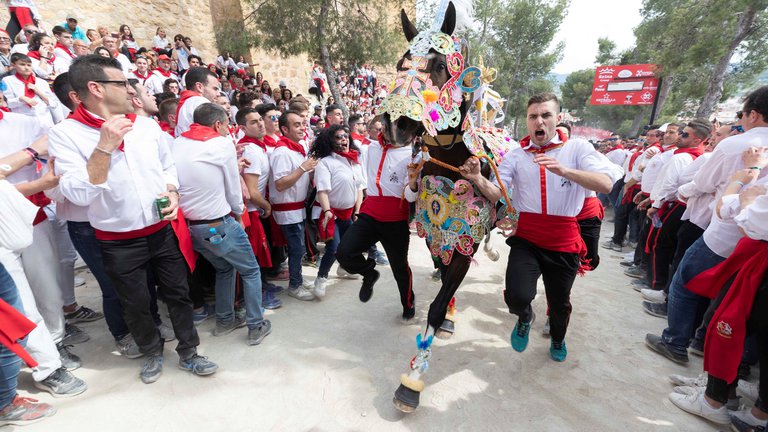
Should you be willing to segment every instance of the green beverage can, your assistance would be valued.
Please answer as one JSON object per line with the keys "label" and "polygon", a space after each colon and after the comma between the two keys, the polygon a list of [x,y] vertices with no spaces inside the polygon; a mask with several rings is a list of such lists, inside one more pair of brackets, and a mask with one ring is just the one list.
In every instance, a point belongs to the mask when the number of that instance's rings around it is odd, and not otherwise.
{"label": "green beverage can", "polygon": [[169,206],[170,206],[170,199],[167,197],[160,197],[162,198],[157,198],[155,201],[155,205],[159,218],[162,220],[164,217],[162,210]]}

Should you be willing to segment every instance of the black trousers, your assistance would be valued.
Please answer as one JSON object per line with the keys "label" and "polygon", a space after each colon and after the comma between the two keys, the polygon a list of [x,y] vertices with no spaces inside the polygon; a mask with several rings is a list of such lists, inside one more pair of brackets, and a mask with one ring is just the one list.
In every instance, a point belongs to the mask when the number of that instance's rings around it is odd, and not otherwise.
{"label": "black trousers", "polygon": [[127,325],[142,353],[147,354],[157,354],[162,352],[164,343],[150,313],[150,297],[147,285],[147,272],[153,270],[159,288],[158,294],[168,306],[170,317],[178,342],[176,350],[183,360],[195,354],[199,339],[192,318],[193,310],[187,280],[188,269],[178,246],[176,236],[169,225],[160,230],[148,236],[130,240],[100,241],[106,271],[113,283],[123,308]]}
{"label": "black trousers", "polygon": [[599,251],[599,244],[602,221],[597,217],[587,219],[578,221],[582,238],[587,246],[587,253],[586,257],[592,270],[596,269],[600,262]]}
{"label": "black trousers", "polygon": [[416,304],[412,286],[412,274],[407,260],[410,234],[407,220],[395,222],[380,222],[365,214],[361,214],[343,236],[336,252],[336,258],[342,268],[352,274],[370,275],[375,268],[376,263],[372,256],[367,259],[362,256],[377,242],[381,243],[387,255],[393,275],[396,281],[400,295],[401,303],[404,310],[410,309]]}
{"label": "black trousers", "polygon": [[651,226],[651,222],[644,211],[641,211],[639,215],[638,222],[640,225],[637,245],[635,250],[634,259],[635,265],[647,268],[649,256],[645,251],[646,243]]}
{"label": "black trousers", "polygon": [[215,297],[215,281],[216,273],[214,268],[209,261],[199,254],[196,263],[194,272],[188,274],[188,284],[190,292],[190,297],[193,303],[193,308],[200,308],[204,306],[206,297]]}
{"label": "black trousers", "polygon": [[504,292],[504,298],[510,312],[517,315],[522,322],[530,322],[534,314],[531,305],[537,293],[537,283],[539,276],[543,278],[549,311],[550,325],[550,334],[553,341],[562,341],[565,337],[571,311],[570,292],[580,264],[578,254],[558,252],[541,249],[527,241],[516,237],[512,237],[507,240],[510,250],[506,272],[506,288]]}
{"label": "black trousers", "polygon": [[668,295],[672,278],[676,272],[679,265],[688,248],[703,235],[704,230],[688,220],[686,220],[681,223],[677,233],[677,245],[671,266],[668,280],[664,290]]}
{"label": "black trousers", "polygon": [[654,238],[652,246],[651,264],[648,269],[648,276],[652,289],[659,290],[663,290],[667,285],[670,278],[670,267],[674,258],[677,246],[678,232],[682,224],[681,218],[686,209],[685,205],[678,203],[673,203],[661,218],[663,225],[654,232]]}

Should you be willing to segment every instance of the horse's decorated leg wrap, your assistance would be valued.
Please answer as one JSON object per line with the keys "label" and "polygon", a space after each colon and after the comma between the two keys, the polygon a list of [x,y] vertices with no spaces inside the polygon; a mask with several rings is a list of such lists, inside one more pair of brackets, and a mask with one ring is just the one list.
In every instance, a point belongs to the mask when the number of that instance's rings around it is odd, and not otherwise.
{"label": "horse's decorated leg wrap", "polygon": [[396,391],[393,401],[397,408],[405,412],[411,412],[417,408],[419,404],[419,395],[423,391],[425,386],[421,376],[427,371],[432,353],[430,348],[434,337],[434,330],[430,325],[424,335],[418,334],[416,339],[418,352],[411,360],[409,364],[410,373],[401,375],[400,380],[401,384]]}

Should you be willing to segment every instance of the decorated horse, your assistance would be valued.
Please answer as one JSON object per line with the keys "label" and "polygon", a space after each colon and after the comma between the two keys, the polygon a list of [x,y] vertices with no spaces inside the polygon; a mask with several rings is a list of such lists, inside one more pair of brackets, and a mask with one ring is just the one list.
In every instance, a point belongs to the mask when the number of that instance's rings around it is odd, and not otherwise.
{"label": "decorated horse", "polygon": [[417,354],[409,361],[409,372],[401,376],[401,383],[395,393],[393,402],[400,411],[411,412],[418,408],[420,394],[425,387],[421,377],[428,368],[431,355],[431,345],[434,337],[448,338],[453,334],[455,318],[455,294],[468,271],[474,255],[484,240],[486,251],[493,260],[498,259],[498,253],[490,247],[490,231],[497,225],[507,236],[515,232],[516,214],[502,185],[505,198],[499,204],[488,201],[471,183],[462,178],[458,168],[470,157],[478,157],[483,163],[482,175],[489,177],[511,146],[515,145],[496,124],[502,115],[502,98],[489,87],[495,76],[495,71],[484,66],[481,59],[477,66],[469,66],[469,49],[467,41],[453,35],[457,20],[457,9],[452,2],[444,2],[432,28],[419,32],[406,15],[405,11],[401,11],[402,28],[410,46],[397,65],[398,74],[381,106],[384,141],[413,146],[421,152],[419,191],[415,219],[418,235],[426,239],[431,252],[437,259],[441,277],[440,291],[429,307],[427,326],[417,337]]}

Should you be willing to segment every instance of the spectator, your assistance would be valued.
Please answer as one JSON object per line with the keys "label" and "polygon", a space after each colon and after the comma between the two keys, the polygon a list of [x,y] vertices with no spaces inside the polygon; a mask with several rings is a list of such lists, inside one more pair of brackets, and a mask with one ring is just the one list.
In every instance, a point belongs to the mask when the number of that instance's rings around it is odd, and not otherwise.
{"label": "spectator", "polygon": [[6,86],[5,95],[8,101],[8,107],[13,111],[28,116],[34,117],[45,132],[54,124],[51,112],[59,107],[59,100],[54,96],[46,82],[35,77],[33,70],[32,61],[28,56],[16,53],[11,56],[12,63],[16,71],[16,75],[4,77],[2,81]]}
{"label": "spectator", "polygon": [[78,26],[78,21],[76,17],[73,13],[69,13],[66,18],[66,22],[59,25],[60,26],[66,28],[71,34],[74,39],[81,40],[84,42],[89,42],[89,39],[86,35],[82,28]]}
{"label": "spectator", "polygon": [[131,61],[135,60],[136,53],[139,48],[134,38],[131,30],[129,26],[125,24],[122,24],[119,29],[120,44],[119,48],[123,55],[127,56]]}
{"label": "spectator", "polygon": [[11,50],[11,54],[18,52],[18,53],[27,54],[29,50],[28,45],[29,39],[35,34],[39,32],[38,27],[34,24],[30,23],[23,26],[23,31],[19,33],[14,37],[12,37],[16,42]]}
{"label": "spectator", "polygon": [[161,27],[157,27],[156,34],[153,38],[152,43],[152,48],[156,53],[168,55],[171,48],[171,44],[167,37],[166,31]]}
{"label": "spectator", "polygon": [[8,73],[11,67],[10,57],[11,55],[11,39],[9,33],[4,30],[0,29],[0,77]]}

